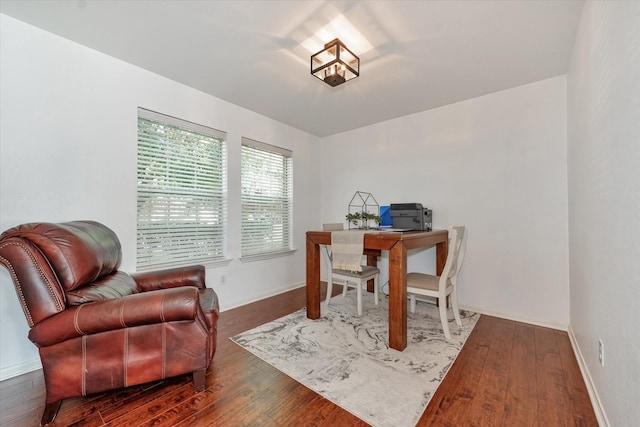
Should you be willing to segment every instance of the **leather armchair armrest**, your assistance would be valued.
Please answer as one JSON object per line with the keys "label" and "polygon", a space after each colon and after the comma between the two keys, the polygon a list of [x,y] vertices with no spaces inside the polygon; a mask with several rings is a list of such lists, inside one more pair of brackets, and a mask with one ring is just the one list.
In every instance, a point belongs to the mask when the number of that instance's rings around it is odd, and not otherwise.
{"label": "leather armchair armrest", "polygon": [[193,286],[199,289],[203,289],[206,287],[205,280],[205,267],[201,265],[183,267],[131,274],[136,283],[140,292],[145,292],[160,289],[172,288],[184,286]]}
{"label": "leather armchair armrest", "polygon": [[112,300],[88,303],[70,308],[39,323],[32,328],[29,334],[30,339],[37,347],[44,347],[84,335],[89,335],[107,331],[143,325],[175,321],[194,320],[202,315],[200,311],[199,292],[197,288],[189,286],[130,295]]}

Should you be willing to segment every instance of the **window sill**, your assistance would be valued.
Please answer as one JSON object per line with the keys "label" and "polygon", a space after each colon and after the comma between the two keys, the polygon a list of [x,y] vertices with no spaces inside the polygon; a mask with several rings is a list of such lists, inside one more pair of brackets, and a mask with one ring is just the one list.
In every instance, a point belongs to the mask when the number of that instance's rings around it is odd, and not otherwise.
{"label": "window sill", "polygon": [[200,264],[205,266],[206,267],[210,267],[212,268],[226,266],[230,264],[233,259],[231,258],[224,258],[226,259],[222,259],[214,261],[204,262],[200,263]]}
{"label": "window sill", "polygon": [[197,260],[164,264],[165,265],[156,265],[141,267],[136,268],[136,273],[150,272],[176,268],[186,267],[198,265],[202,265],[206,268],[212,268],[225,266],[229,265],[232,260],[231,258],[225,258],[212,261],[201,260]]}
{"label": "window sill", "polygon": [[272,252],[260,254],[245,256],[240,257],[240,262],[250,262],[259,261],[267,259],[289,256],[293,255],[296,251],[296,249],[291,249],[291,250]]}

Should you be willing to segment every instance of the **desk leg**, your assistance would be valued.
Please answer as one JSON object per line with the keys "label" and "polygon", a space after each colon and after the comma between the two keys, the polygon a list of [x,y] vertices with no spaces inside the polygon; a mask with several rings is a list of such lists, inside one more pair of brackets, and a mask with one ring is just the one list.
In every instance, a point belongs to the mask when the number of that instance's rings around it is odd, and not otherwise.
{"label": "desk leg", "polygon": [[398,242],[389,250],[389,344],[391,348],[401,351],[405,349],[407,345],[407,290],[406,286],[407,272],[407,251],[403,243]]}
{"label": "desk leg", "polygon": [[[370,266],[377,267],[377,258],[379,257],[372,255],[367,255],[367,265]],[[367,291],[370,292],[374,292],[374,280],[372,279],[367,282]]]}
{"label": "desk leg", "polygon": [[320,249],[319,245],[313,242],[307,236],[306,243],[306,293],[307,315],[308,319],[318,319],[320,315]]}
{"label": "desk leg", "polygon": [[445,267],[446,261],[448,254],[448,238],[444,241],[436,244],[436,275],[440,276]]}

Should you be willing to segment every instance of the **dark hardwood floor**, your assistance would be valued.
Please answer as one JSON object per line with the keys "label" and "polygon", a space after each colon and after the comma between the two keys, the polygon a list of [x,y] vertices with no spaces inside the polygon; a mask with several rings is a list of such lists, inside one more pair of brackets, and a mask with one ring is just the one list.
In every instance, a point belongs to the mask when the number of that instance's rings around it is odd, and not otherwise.
{"label": "dark hardwood floor", "polygon": [[[53,426],[367,426],[364,422],[283,374],[230,341],[229,337],[297,310],[305,305],[305,289],[296,290],[222,313],[219,321],[217,351],[207,375],[206,391],[194,395],[191,376],[184,376],[146,385],[95,395],[64,400]],[[418,426],[596,426],[597,422],[567,334],[563,332],[482,315],[470,337],[419,421]],[[0,382],[0,425],[4,427],[15,426],[38,426],[44,406],[44,385],[41,370]],[[379,396],[380,404],[384,404],[384,396]]]}

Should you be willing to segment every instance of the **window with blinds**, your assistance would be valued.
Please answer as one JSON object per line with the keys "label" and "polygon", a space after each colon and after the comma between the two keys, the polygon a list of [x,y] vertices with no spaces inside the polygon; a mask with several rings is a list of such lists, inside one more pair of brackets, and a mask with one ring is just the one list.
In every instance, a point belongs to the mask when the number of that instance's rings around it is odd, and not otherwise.
{"label": "window with blinds", "polygon": [[223,260],[226,226],[226,133],[140,108],[138,112],[137,208],[137,267],[139,271]]}
{"label": "window with blinds", "polygon": [[293,202],[292,152],[288,150],[242,137],[241,162],[242,246],[242,256],[247,257],[287,251],[291,249],[292,210]]}

